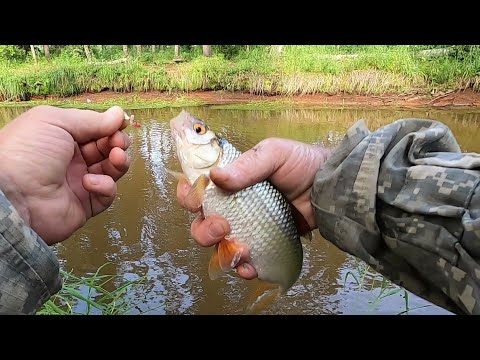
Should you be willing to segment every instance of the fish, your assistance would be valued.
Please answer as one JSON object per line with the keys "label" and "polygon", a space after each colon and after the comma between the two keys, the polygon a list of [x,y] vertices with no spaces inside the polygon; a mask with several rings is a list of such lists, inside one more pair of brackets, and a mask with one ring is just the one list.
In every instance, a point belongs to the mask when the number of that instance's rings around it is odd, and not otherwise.
{"label": "fish", "polygon": [[128,122],[132,127],[137,128],[141,127],[140,123],[136,120],[135,121],[134,116],[133,114],[129,116],[128,116],[126,112],[124,112],[124,122]]}
{"label": "fish", "polygon": [[[256,291],[258,296],[249,308],[248,314],[265,308],[279,296],[286,293],[300,277],[303,261],[303,249],[300,232],[301,224],[305,228],[306,220],[300,216],[298,210],[267,180],[260,182],[238,192],[228,192],[215,185],[210,179],[210,170],[215,167],[224,167],[231,163],[242,154],[227,139],[218,136],[205,122],[182,109],[179,115],[170,120],[171,133],[175,144],[176,154],[183,172],[167,171],[178,180],[184,179],[192,186],[187,196],[189,203],[198,205],[204,216],[219,215],[226,219],[230,225],[231,232],[216,245],[209,263],[208,271],[210,279],[215,280],[236,268],[243,253],[248,253],[248,263],[254,267],[261,282]],[[299,224],[295,219],[301,219]]]}

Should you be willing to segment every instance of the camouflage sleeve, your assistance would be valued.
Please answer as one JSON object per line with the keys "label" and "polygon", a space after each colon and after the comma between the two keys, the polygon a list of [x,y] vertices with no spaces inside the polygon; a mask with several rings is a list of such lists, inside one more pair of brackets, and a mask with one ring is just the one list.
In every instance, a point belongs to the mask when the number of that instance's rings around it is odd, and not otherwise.
{"label": "camouflage sleeve", "polygon": [[312,190],[312,200],[319,229],[323,237],[341,249],[363,260],[395,283],[428,300],[457,314],[480,314],[480,154],[462,153],[450,129],[437,121],[414,119],[402,119],[373,132],[368,131],[363,121],[359,121],[352,127],[316,176]]}
{"label": "camouflage sleeve", "polygon": [[59,273],[59,263],[52,251],[32,229],[26,225],[4,194],[0,190],[0,314],[34,314],[50,296],[59,291],[62,285]]}

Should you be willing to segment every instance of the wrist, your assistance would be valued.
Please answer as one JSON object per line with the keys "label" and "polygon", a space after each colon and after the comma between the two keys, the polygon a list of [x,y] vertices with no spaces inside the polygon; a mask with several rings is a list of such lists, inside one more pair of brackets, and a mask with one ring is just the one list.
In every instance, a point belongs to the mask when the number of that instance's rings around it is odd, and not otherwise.
{"label": "wrist", "polygon": [[320,165],[318,170],[323,167],[324,163],[329,159],[333,152],[333,149],[325,147],[319,145],[315,145],[314,148],[315,148],[316,156],[320,161],[319,160]]}
{"label": "wrist", "polygon": [[16,186],[14,180],[10,179],[9,176],[5,174],[0,174],[0,190],[5,196],[14,208],[18,214],[27,226],[31,227],[31,218],[29,209],[26,202],[25,198],[22,193]]}

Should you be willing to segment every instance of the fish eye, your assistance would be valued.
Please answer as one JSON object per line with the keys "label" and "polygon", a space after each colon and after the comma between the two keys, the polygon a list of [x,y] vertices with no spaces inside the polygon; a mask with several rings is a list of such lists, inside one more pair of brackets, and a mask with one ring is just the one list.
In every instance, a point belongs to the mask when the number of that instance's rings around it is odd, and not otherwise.
{"label": "fish eye", "polygon": [[202,125],[198,123],[194,124],[193,128],[196,133],[202,135],[206,133],[206,129],[205,126]]}

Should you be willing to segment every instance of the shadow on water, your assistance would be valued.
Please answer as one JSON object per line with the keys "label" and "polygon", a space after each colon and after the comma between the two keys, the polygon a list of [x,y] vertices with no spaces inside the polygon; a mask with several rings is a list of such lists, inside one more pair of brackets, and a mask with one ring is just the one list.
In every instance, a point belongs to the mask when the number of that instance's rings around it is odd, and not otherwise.
{"label": "shadow on water", "polygon": [[[55,248],[65,268],[80,276],[91,274],[107,261],[113,262],[108,268],[109,273],[119,274],[128,281],[146,275],[146,282],[129,295],[136,306],[132,311],[136,313],[152,309],[151,314],[239,314],[243,312],[248,294],[255,286],[255,281],[244,281],[232,274],[216,281],[209,280],[207,270],[211,249],[200,248],[190,237],[189,229],[193,216],[179,207],[175,199],[175,183],[167,175],[166,168],[179,169],[170,135],[168,120],[178,114],[179,108],[130,110],[142,124],[142,128],[127,128],[133,141],[129,153],[132,159],[131,171],[119,182],[117,199],[107,211],[91,220],[68,240]],[[306,142],[336,145],[346,130],[357,120],[363,118],[371,130],[398,119],[416,117],[440,120],[449,126],[457,137],[463,151],[480,151],[480,112],[471,111],[367,110],[346,109],[261,111],[217,110],[207,107],[195,107],[187,110],[206,121],[213,130],[220,133],[241,150],[246,150],[268,136],[283,137]],[[301,278],[286,295],[277,301],[265,312],[276,314],[397,314],[405,309],[403,291],[383,299],[375,307],[371,304],[378,294],[380,283],[371,290],[358,290],[350,281],[344,282],[347,272],[355,268],[355,260],[321,238],[317,233],[311,243],[304,243],[305,257]],[[419,314],[447,314],[447,312],[411,294],[409,308],[419,308],[410,313]],[[27,109],[19,108],[0,108],[0,127]]]}

